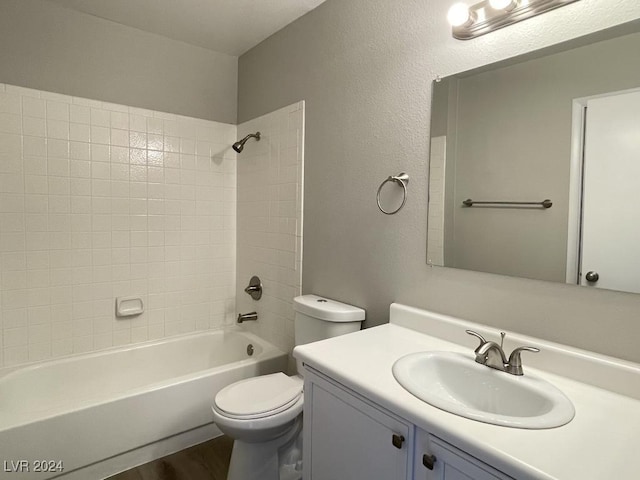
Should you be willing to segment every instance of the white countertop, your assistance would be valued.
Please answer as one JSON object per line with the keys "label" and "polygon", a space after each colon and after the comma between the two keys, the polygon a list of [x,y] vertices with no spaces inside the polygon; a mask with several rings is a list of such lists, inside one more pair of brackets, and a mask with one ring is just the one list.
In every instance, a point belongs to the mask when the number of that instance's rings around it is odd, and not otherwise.
{"label": "white countertop", "polygon": [[422,429],[456,446],[518,480],[535,479],[580,480],[635,480],[640,478],[638,458],[640,451],[640,400],[528,366],[529,356],[523,359],[525,375],[530,372],[555,385],[573,402],[576,412],[574,419],[562,427],[540,430],[525,430],[492,425],[457,416],[427,404],[406,391],[393,377],[392,366],[396,360],[408,354],[423,351],[455,351],[468,354],[470,361],[474,360],[473,349],[394,324],[387,324],[351,334],[311,344],[296,347],[293,355],[307,365],[321,372]]}

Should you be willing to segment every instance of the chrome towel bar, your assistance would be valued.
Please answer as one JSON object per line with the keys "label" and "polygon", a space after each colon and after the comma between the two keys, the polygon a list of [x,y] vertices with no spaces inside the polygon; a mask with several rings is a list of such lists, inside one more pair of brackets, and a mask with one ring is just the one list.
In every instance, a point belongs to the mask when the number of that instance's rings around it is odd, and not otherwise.
{"label": "chrome towel bar", "polygon": [[471,207],[475,205],[502,206],[539,206],[545,209],[551,208],[553,204],[551,200],[547,199],[539,202],[529,202],[507,201],[476,201],[471,199],[467,199],[462,202],[462,204],[467,207]]}

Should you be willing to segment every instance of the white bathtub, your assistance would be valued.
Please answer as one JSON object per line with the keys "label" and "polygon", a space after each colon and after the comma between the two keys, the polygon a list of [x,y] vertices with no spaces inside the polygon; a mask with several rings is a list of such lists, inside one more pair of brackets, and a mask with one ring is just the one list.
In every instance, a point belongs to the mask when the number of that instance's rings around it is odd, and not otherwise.
{"label": "white bathtub", "polygon": [[[9,371],[0,371],[0,478],[23,479],[44,479],[63,475],[76,478],[99,478],[98,472],[112,473],[134,465],[124,465],[122,460],[100,469],[87,468],[118,457],[127,458],[127,453],[145,447],[145,459],[161,456],[168,448],[148,448],[168,438],[184,438],[183,445],[174,441],[169,449],[174,451],[194,443],[194,438],[201,441],[202,434],[189,436],[188,432],[203,431],[203,426],[209,425],[208,436],[213,432],[211,406],[214,396],[222,387],[243,378],[286,370],[287,355],[254,335],[237,331],[213,331],[40,363]],[[51,472],[35,472],[37,466],[55,470]],[[249,344],[253,345],[253,355],[249,356],[246,350]],[[64,471],[57,471],[60,461]]]}

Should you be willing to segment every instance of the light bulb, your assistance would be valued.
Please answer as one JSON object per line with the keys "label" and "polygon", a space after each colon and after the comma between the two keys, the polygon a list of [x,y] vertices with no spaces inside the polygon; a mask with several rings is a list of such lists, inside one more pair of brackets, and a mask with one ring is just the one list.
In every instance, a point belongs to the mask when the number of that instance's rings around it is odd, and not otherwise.
{"label": "light bulb", "polygon": [[452,5],[448,12],[447,17],[450,24],[454,27],[466,26],[470,25],[473,21],[472,17],[470,13],[469,8],[466,4],[462,3],[457,3]]}
{"label": "light bulb", "polygon": [[517,0],[489,0],[490,7],[496,10],[510,11],[515,8],[517,4]]}

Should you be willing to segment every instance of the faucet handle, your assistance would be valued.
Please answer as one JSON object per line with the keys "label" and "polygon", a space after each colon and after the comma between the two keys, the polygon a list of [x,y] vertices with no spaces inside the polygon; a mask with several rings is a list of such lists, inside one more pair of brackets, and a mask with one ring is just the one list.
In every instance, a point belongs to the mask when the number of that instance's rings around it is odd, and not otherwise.
{"label": "faucet handle", "polygon": [[465,331],[467,334],[477,337],[480,341],[480,346],[481,346],[486,343],[487,343],[486,339],[480,334],[472,330],[469,330],[469,329]]}
{"label": "faucet handle", "polygon": [[516,375],[523,375],[523,372],[521,358],[521,352],[524,351],[534,352],[535,354],[541,350],[535,347],[525,346],[514,349],[509,358],[508,363],[507,372]]}

